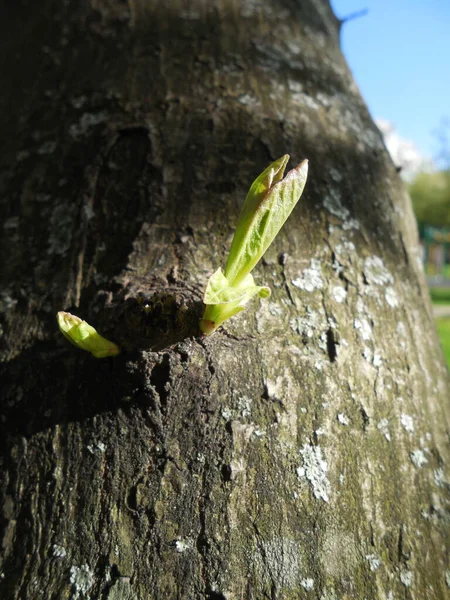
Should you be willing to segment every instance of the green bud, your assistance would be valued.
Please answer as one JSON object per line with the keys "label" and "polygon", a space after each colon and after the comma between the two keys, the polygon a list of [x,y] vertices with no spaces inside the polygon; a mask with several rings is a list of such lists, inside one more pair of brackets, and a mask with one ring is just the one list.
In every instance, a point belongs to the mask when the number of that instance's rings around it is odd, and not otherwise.
{"label": "green bud", "polygon": [[76,316],[64,311],[57,312],[57,320],[61,333],[72,343],[79,348],[92,353],[94,357],[101,358],[118,355],[121,351],[117,345],[101,336],[94,328],[85,321]]}
{"label": "green bud", "polygon": [[253,183],[244,202],[233,239],[224,274],[220,269],[209,278],[203,302],[207,305],[200,326],[202,332],[208,335],[228,318],[243,310],[246,303],[255,295],[266,297],[270,294],[269,288],[256,286],[250,274],[277,235],[301,196],[307,179],[308,161],[305,160],[282,179],[290,155],[284,155],[268,167]]}

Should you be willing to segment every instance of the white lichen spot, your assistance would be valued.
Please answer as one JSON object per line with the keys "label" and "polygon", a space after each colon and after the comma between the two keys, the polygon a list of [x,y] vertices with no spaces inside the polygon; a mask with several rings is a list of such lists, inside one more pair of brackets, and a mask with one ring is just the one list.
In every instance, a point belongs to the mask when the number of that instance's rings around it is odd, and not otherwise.
{"label": "white lichen spot", "polygon": [[445,573],[445,581],[448,588],[450,588],[450,569],[447,569]]}
{"label": "white lichen spot", "polygon": [[335,248],[336,254],[341,255],[352,255],[356,253],[356,248],[353,242],[346,240],[341,243],[337,245],[336,246]]}
{"label": "white lichen spot", "polygon": [[192,540],[188,539],[182,540],[184,539],[179,539],[181,540],[176,540],[175,544],[175,548],[178,553],[184,553],[185,551],[193,548],[193,544]]}
{"label": "white lichen spot", "polygon": [[300,82],[290,79],[287,80],[288,87],[291,92],[300,93],[302,93],[303,89],[303,86]]}
{"label": "white lichen spot", "polygon": [[338,422],[345,426],[348,426],[350,422],[348,417],[344,414],[342,413],[338,413],[337,418]]}
{"label": "white lichen spot", "polygon": [[251,415],[252,405],[252,399],[244,395],[238,400],[238,408],[242,417],[245,418]]}
{"label": "white lichen spot", "polygon": [[307,579],[302,579],[300,582],[300,584],[304,589],[308,591],[313,589],[314,585],[314,580],[311,578],[305,578]]}
{"label": "white lichen spot", "polygon": [[424,465],[428,463],[428,461],[424,454],[424,453],[421,449],[417,449],[410,453],[410,457],[412,462],[417,468],[421,468]]}
{"label": "white lichen spot", "polygon": [[248,94],[244,94],[238,97],[238,102],[246,106],[254,106],[258,104],[259,103],[258,99],[254,96]]}
{"label": "white lichen spot", "polygon": [[377,368],[381,367],[383,360],[380,354],[379,354],[375,352],[373,356],[373,365],[376,369]]}
{"label": "white lichen spot", "polygon": [[342,205],[340,193],[337,189],[331,189],[328,195],[323,202],[324,207],[332,214],[341,220],[345,221],[350,217],[350,212],[347,208]]}
{"label": "white lichen spot", "polygon": [[392,284],[394,280],[392,276],[385,266],[381,258],[377,256],[370,256],[365,259],[364,264],[364,274],[368,282],[375,285],[381,285]]}
{"label": "white lichen spot", "polygon": [[377,425],[378,430],[385,436],[386,440],[390,442],[391,438],[388,427],[389,423],[388,418],[383,418],[385,419],[381,419]]}
{"label": "white lichen spot", "polygon": [[93,585],[94,583],[94,574],[86,563],[80,567],[72,566],[70,570],[70,582],[73,586],[75,591],[74,595],[72,596],[73,600],[80,598],[85,597]]}
{"label": "white lichen spot", "polygon": [[222,411],[221,413],[223,418],[227,421],[231,419],[232,415],[232,411],[227,407],[225,407]]}
{"label": "white lichen spot", "polygon": [[256,438],[260,438],[266,435],[266,431],[258,429],[254,431],[253,434]]}
{"label": "white lichen spot", "polygon": [[268,304],[268,308],[271,315],[275,317],[282,317],[283,315],[283,310],[280,305],[274,302],[269,302]]}
{"label": "white lichen spot", "polygon": [[413,574],[411,571],[403,570],[401,571],[400,572],[400,580],[403,585],[408,588],[412,585],[413,578]]}
{"label": "white lichen spot", "polygon": [[67,553],[64,547],[58,544],[53,544],[52,548],[53,552],[53,556],[57,558],[65,558],[67,554]]}
{"label": "white lichen spot", "polygon": [[108,118],[108,114],[103,111],[95,114],[91,113],[84,113],[81,117],[79,122],[71,125],[69,129],[69,133],[72,138],[76,140],[83,136],[88,132],[90,128],[102,123]]}
{"label": "white lichen spot", "polygon": [[391,286],[390,286],[386,288],[385,293],[385,299],[387,303],[391,308],[395,308],[399,306],[399,301],[396,293],[393,287]]}
{"label": "white lichen spot", "polygon": [[440,467],[433,472],[434,480],[435,484],[439,487],[443,488],[446,487],[447,482],[445,476],[443,468]]}
{"label": "white lichen spot", "polygon": [[316,259],[311,259],[310,267],[304,270],[300,278],[298,278],[291,281],[294,286],[306,291],[311,292],[317,289],[323,289],[323,283],[320,262]]}
{"label": "white lichen spot", "polygon": [[321,321],[319,313],[307,307],[305,316],[299,317],[295,317],[290,320],[290,325],[293,331],[294,331],[311,339],[314,335],[314,332],[318,329],[321,324]]}
{"label": "white lichen spot", "polygon": [[357,329],[361,337],[364,341],[368,341],[371,338],[372,334],[372,330],[370,325],[367,319],[364,318],[360,319],[358,318],[354,320],[354,328]]}
{"label": "white lichen spot", "polygon": [[103,453],[106,449],[106,445],[102,442],[96,442],[95,445],[91,444],[90,444],[86,446],[88,450],[91,454],[95,454],[96,451]]}
{"label": "white lichen spot", "polygon": [[318,347],[325,352],[327,352],[328,346],[328,340],[327,333],[324,331],[320,336],[318,343]]}
{"label": "white lichen spot", "polygon": [[53,154],[55,150],[57,145],[55,141],[47,141],[38,148],[37,153],[40,155],[48,155]]}
{"label": "white lichen spot", "polygon": [[365,556],[365,557],[369,564],[369,567],[372,572],[374,572],[381,566],[382,562],[376,555],[372,554],[369,554]]}
{"label": "white lichen spot", "polygon": [[299,478],[306,478],[310,483],[315,497],[329,503],[330,488],[330,484],[327,476],[328,466],[322,455],[321,447],[305,444],[300,452],[302,456],[303,460],[302,466],[297,468],[297,474]]}
{"label": "white lichen spot", "polygon": [[4,313],[13,310],[15,306],[18,302],[18,300],[14,298],[10,295],[10,289],[4,289],[0,294],[0,312]]}
{"label": "white lichen spot", "polygon": [[315,435],[318,437],[325,435],[326,435],[326,432],[324,428],[319,428],[315,430]]}
{"label": "white lichen spot", "polygon": [[396,328],[398,335],[402,337],[402,338],[406,338],[407,336],[407,332],[405,324],[403,321],[399,321]]}
{"label": "white lichen spot", "polygon": [[336,286],[332,288],[332,293],[333,297],[336,302],[341,303],[345,300],[347,293],[347,292],[344,287],[340,286]]}
{"label": "white lichen spot", "polygon": [[414,424],[412,416],[408,415],[409,414],[402,413],[400,416],[400,420],[401,424],[406,431],[410,433],[414,433]]}
{"label": "white lichen spot", "polygon": [[342,228],[345,230],[355,229],[359,229],[360,225],[358,221],[356,219],[352,218],[350,218],[343,223]]}
{"label": "white lichen spot", "polygon": [[343,177],[342,173],[337,169],[331,166],[328,172],[332,180],[338,183],[342,181]]}

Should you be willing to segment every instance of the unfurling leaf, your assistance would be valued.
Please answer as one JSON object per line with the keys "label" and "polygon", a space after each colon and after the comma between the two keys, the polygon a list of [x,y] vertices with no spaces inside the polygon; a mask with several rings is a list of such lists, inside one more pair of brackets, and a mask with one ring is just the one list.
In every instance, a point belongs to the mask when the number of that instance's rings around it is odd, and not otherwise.
{"label": "unfurling leaf", "polygon": [[203,333],[207,334],[211,333],[227,319],[244,310],[246,303],[253,297],[257,295],[263,298],[270,296],[270,288],[255,285],[252,274],[248,274],[242,282],[236,286],[231,286],[220,268],[211,277],[208,282],[203,301],[207,305],[204,314],[200,323],[200,327]]}
{"label": "unfurling leaf", "polygon": [[60,331],[69,341],[79,348],[92,353],[95,358],[102,358],[110,356],[114,356],[120,353],[119,347],[114,343],[104,338],[90,325],[85,321],[76,316],[64,311],[57,312],[57,320]]}
{"label": "unfurling leaf", "polygon": [[[289,156],[286,155],[273,164],[260,175],[251,187],[243,206],[237,225],[225,271],[225,275],[232,284],[239,283],[247,274],[251,272],[268,248],[291,213],[302,193],[306,182],[308,167],[308,161],[304,161],[294,169],[289,172],[285,178],[281,179]],[[255,191],[264,188],[262,184],[254,186],[269,171],[269,175],[264,178],[269,183],[264,191]],[[270,172],[274,173],[271,178]]]}
{"label": "unfurling leaf", "polygon": [[309,161],[305,160],[282,179],[290,155],[284,155],[268,167],[253,183],[244,202],[233,239],[224,274],[220,268],[209,278],[203,302],[207,305],[200,326],[202,332],[208,335],[227,319],[243,310],[246,303],[255,295],[266,297],[270,294],[269,288],[256,286],[250,273],[262,257],[276,236],[297,203],[303,191],[306,181]]}

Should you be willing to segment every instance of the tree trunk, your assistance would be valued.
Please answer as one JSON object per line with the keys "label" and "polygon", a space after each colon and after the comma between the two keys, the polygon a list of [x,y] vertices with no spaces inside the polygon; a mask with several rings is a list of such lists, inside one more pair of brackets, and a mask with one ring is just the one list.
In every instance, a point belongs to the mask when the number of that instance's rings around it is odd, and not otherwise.
{"label": "tree trunk", "polygon": [[[416,228],[409,200],[339,50],[339,24],[326,0],[201,0],[185,1],[105,0],[22,2],[13,2],[0,22],[1,72],[5,74],[0,107],[1,157],[2,256],[3,398],[2,565],[2,599],[54,599],[151,600],[164,599],[445,599],[449,593],[449,380],[435,331],[420,261]],[[225,262],[239,208],[253,179],[272,161],[288,151],[294,165],[308,157],[311,171],[303,198],[255,273],[256,282],[271,286],[272,298],[255,302],[209,338],[198,335],[202,293],[209,275]],[[55,312],[73,311],[123,348],[119,358],[98,360],[68,344],[56,329]]]}

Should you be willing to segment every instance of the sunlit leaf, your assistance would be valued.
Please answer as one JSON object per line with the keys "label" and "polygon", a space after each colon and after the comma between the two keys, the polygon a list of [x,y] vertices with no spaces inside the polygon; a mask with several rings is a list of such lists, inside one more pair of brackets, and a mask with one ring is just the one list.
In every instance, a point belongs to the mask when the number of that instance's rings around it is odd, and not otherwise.
{"label": "sunlit leaf", "polygon": [[268,248],[291,213],[302,193],[306,182],[308,167],[308,161],[304,161],[294,169],[289,172],[285,178],[281,180],[288,158],[287,154],[274,163],[254,182],[246,199],[237,225],[225,271],[225,275],[231,284],[238,284],[251,272]]}
{"label": "sunlit leaf", "polygon": [[297,203],[303,191],[306,181],[309,161],[304,161],[283,178],[285,168],[289,159],[289,155],[284,155],[268,167],[252,184],[243,205],[236,229],[225,270],[218,269],[208,281],[204,297],[206,308],[199,326],[204,334],[209,335],[227,319],[241,311],[249,300],[255,296],[266,297],[270,294],[269,288],[255,285],[251,272],[272,242]]}
{"label": "sunlit leaf", "polygon": [[237,286],[231,286],[220,268],[211,277],[208,282],[204,297],[204,303],[207,305],[202,319],[200,325],[202,331],[207,334],[211,333],[227,319],[242,311],[249,300],[257,295],[263,298],[270,296],[270,288],[263,286],[257,286],[254,282],[253,276],[249,273],[242,282]]}
{"label": "sunlit leaf", "polygon": [[101,336],[94,328],[85,321],[76,316],[64,311],[57,312],[57,321],[61,332],[69,341],[79,348],[92,353],[97,358],[101,358],[110,356],[114,356],[120,353],[120,349],[117,345]]}

